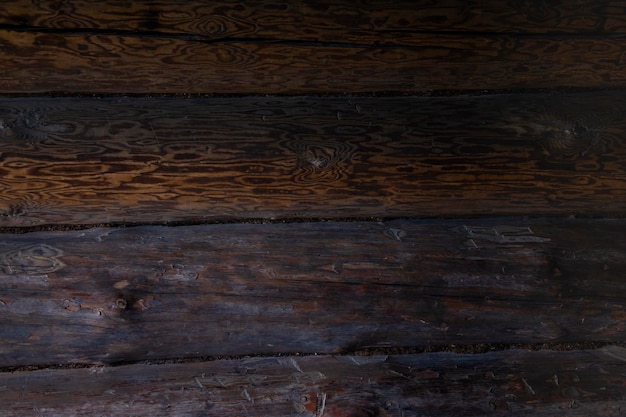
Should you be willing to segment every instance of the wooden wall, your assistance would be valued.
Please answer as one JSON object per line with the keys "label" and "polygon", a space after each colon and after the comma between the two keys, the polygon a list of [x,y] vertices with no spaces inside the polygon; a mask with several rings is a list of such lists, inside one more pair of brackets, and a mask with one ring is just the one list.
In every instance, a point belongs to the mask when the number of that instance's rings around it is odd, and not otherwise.
{"label": "wooden wall", "polygon": [[626,3],[617,1],[277,1],[40,1],[10,0],[0,3],[0,411],[3,416],[395,416],[473,416],[518,414],[533,416],[622,416],[626,407],[626,153]]}

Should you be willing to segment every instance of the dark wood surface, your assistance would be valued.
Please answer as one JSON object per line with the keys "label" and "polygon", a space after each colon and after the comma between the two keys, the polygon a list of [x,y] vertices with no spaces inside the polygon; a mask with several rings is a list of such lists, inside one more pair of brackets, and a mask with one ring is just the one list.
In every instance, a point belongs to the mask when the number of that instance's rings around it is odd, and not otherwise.
{"label": "dark wood surface", "polygon": [[607,93],[503,95],[475,97],[321,98],[215,98],[193,99],[167,98],[13,98],[0,100],[0,226],[32,226],[55,223],[64,224],[133,223],[263,218],[314,218],[501,215],[622,215],[626,208],[626,148],[625,95],[622,91]]}
{"label": "dark wood surface", "polygon": [[518,2],[501,0],[433,2],[400,1],[379,3],[366,1],[302,2],[295,4],[266,0],[256,0],[242,5],[229,2],[171,1],[119,2],[111,0],[93,3],[74,0],[59,2],[36,2],[12,0],[0,4],[0,41],[3,57],[0,90],[4,93],[129,93],[226,94],[400,92],[404,91],[576,87],[625,87],[626,77],[622,68],[624,57],[625,4],[613,1],[588,1]]}
{"label": "dark wood surface", "polygon": [[441,417],[501,415],[561,416],[576,417],[603,416],[622,416],[626,401],[626,349],[610,346],[596,351],[553,352],[549,351],[533,352],[515,350],[473,355],[461,355],[446,353],[371,357],[349,356],[272,357],[184,364],[142,365],[66,370],[51,370],[0,374],[0,403],[4,417],[20,417],[50,415],[65,417],[104,415],[112,417],[170,415],[185,417],[254,415],[316,417],[383,416],[427,416]]}
{"label": "dark wood surface", "polygon": [[[407,1],[184,1],[102,2],[5,0],[0,6],[0,414],[8,416],[241,416],[441,416],[516,415],[622,416],[625,408],[625,350],[614,345],[591,351],[567,350],[625,343],[626,211],[626,38],[626,3],[619,1]],[[380,356],[316,356],[348,354]]]}
{"label": "dark wood surface", "polygon": [[421,34],[413,36],[406,46],[379,46],[325,43],[320,44],[247,40],[216,42],[167,36],[146,36],[139,34],[95,34],[0,30],[0,43],[3,56],[0,90],[5,93],[51,93],[220,94],[273,94],[395,92],[439,90],[465,90],[573,87],[613,88],[626,87],[626,73],[623,69],[626,40],[619,38],[581,38],[563,39],[546,35],[532,38],[454,34]]}
{"label": "dark wood surface", "polygon": [[502,32],[518,34],[531,33],[594,34],[620,34],[626,31],[625,4],[621,1],[592,0],[572,1],[562,0],[545,2],[488,0],[449,0],[445,2],[404,0],[388,2],[374,2],[362,0],[307,1],[291,2],[271,0],[247,1],[244,5],[223,0],[207,2],[195,0],[123,2],[112,0],[89,2],[78,0],[68,0],[61,2],[34,2],[26,0],[6,0],[0,6],[0,25],[13,28],[34,28],[54,30],[128,31],[193,35],[216,39],[249,38],[263,39],[376,43],[394,44],[404,42],[416,33],[429,32]]}
{"label": "dark wood surface", "polygon": [[255,354],[349,352],[375,348],[460,344],[556,343],[624,340],[626,241],[624,220],[501,219],[432,221],[400,220],[385,222],[262,224],[237,224],[167,227],[100,228],[87,230],[4,235],[0,245],[0,337],[3,341],[0,366],[131,361],[153,359]]}

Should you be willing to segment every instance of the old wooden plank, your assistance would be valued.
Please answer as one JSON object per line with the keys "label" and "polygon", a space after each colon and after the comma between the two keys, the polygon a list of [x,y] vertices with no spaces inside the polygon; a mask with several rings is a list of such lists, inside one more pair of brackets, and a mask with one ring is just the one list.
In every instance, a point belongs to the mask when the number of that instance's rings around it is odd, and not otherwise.
{"label": "old wooden plank", "polygon": [[0,99],[0,226],[28,226],[53,223],[126,223],[254,218],[318,218],[508,214],[622,215],[626,207],[626,141],[625,95],[620,91],[608,93],[547,95],[512,95],[442,98],[275,98],[185,99],[160,98],[90,99],[21,98]]}
{"label": "old wooden plank", "polygon": [[447,1],[444,5],[431,2],[399,1],[380,3],[357,1],[304,1],[293,4],[268,0],[247,1],[245,7],[225,1],[204,2],[196,1],[146,1],[138,3],[122,3],[112,0],[89,4],[74,0],[57,3],[33,3],[25,0],[7,0],[1,4],[0,24],[21,27],[33,27],[57,29],[101,29],[194,34],[213,38],[244,37],[314,40],[353,40],[350,36],[357,36],[359,40],[370,35],[384,36],[391,32],[395,36],[418,31],[507,31],[536,33],[549,32],[574,32],[613,33],[625,31],[626,23],[623,13],[624,3],[614,1],[552,1],[547,4],[533,4],[493,0],[477,2],[473,1]]}
{"label": "old wooden plank", "polygon": [[270,94],[396,92],[450,89],[458,90],[571,87],[617,88],[626,86],[626,72],[622,70],[626,41],[621,38],[608,39],[595,37],[563,39],[546,36],[523,38],[512,36],[476,36],[445,34],[421,34],[414,36],[408,46],[385,46],[321,44],[246,40],[227,42],[212,42],[173,36],[143,36],[135,34],[96,34],[19,31],[1,30],[0,47],[3,57],[0,79],[0,93],[149,93]]}
{"label": "old wooden plank", "polygon": [[99,30],[151,32],[205,36],[211,39],[248,38],[283,40],[295,40],[397,44],[407,40],[416,33],[428,31],[447,32],[457,31],[535,33],[582,33],[605,34],[624,33],[626,29],[625,5],[623,1],[587,0],[573,2],[564,0],[545,2],[520,2],[497,0],[467,1],[457,0],[442,2],[405,0],[389,2],[374,2],[362,0],[302,1],[295,3],[272,0],[247,1],[244,5],[223,0],[207,2],[197,0],[122,2],[111,0],[92,2],[69,0],[61,2],[33,2],[25,0],[4,0],[0,6],[0,25],[29,28],[80,30]]}
{"label": "old wooden plank", "polygon": [[625,339],[624,309],[626,304],[623,278],[626,271],[626,220],[531,220],[505,218],[484,220],[409,221],[337,223],[239,224],[169,227],[160,226],[4,235],[0,242],[0,366],[104,362],[217,355],[273,354],[289,352],[345,352],[373,348],[444,344],[620,341]]}
{"label": "old wooden plank", "polygon": [[48,416],[151,416],[174,415],[182,417],[206,415],[237,416],[241,415],[339,417],[359,415],[382,416],[480,416],[510,413],[537,416],[565,415],[575,417],[600,416],[622,416],[626,405],[626,351],[622,348],[610,346],[599,350],[562,352],[542,351],[534,352],[514,350],[474,355],[463,355],[446,353],[387,356],[346,356],[274,357],[181,364],[139,365],[85,369],[0,373],[0,403],[5,417]]}

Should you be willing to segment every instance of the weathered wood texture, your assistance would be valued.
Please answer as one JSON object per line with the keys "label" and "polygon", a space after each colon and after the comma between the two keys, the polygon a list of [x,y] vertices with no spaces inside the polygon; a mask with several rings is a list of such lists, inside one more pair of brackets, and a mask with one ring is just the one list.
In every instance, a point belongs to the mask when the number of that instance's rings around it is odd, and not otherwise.
{"label": "weathered wood texture", "polygon": [[623,1],[587,0],[574,2],[565,0],[544,2],[489,0],[454,0],[445,2],[408,0],[376,2],[362,0],[306,1],[291,2],[271,0],[247,1],[244,5],[230,1],[146,1],[136,2],[67,0],[62,2],[34,2],[27,0],[4,0],[0,6],[0,25],[17,28],[130,31],[196,35],[214,39],[234,38],[373,43],[398,44],[417,33],[429,31],[446,32],[569,33],[613,34],[626,32],[626,5]]}
{"label": "weathered wood texture", "polygon": [[125,98],[113,99],[17,98],[0,100],[0,226],[29,226],[53,223],[123,223],[258,218],[329,218],[358,217],[547,214],[623,215],[626,208],[626,126],[624,93],[535,95],[507,95],[457,98],[245,98],[219,99]]}
{"label": "weathered wood texture", "polygon": [[346,352],[360,349],[445,344],[574,342],[579,341],[622,341],[625,337],[626,220],[476,220],[394,221],[384,223],[350,223],[238,224],[167,227],[160,226],[5,235],[0,243],[0,339],[0,366],[128,361],[148,359],[297,352]]}
{"label": "weathered wood texture", "polygon": [[[565,94],[463,96],[458,92],[573,87],[600,89],[626,88],[626,3],[606,1],[406,1],[222,1],[8,1],[0,6],[0,227],[222,221],[508,215],[556,215],[561,217],[294,223],[124,227],[16,234],[0,229],[0,260],[0,413],[4,416],[156,416],[438,416],[523,414],[537,416],[622,416],[626,407],[626,350],[613,346],[588,352],[508,351],[471,355],[444,353],[407,356],[300,356],[295,353],[324,354],[390,352],[431,345],[516,344],[623,342],[626,338],[626,219],[578,219],[568,215],[623,216],[626,211],[626,97],[623,91]],[[149,94],[234,94],[236,98],[142,97]],[[280,355],[288,356],[206,362],[209,356]],[[381,93],[391,98],[337,97],[339,93]],[[430,91],[458,97],[405,97]],[[83,98],[15,97],[60,93]],[[107,366],[69,370],[74,364]],[[57,364],[64,369],[26,371]]]}
{"label": "weathered wood texture", "polygon": [[201,363],[161,365],[138,365],[89,369],[35,371],[0,374],[0,405],[6,417],[53,415],[57,417],[106,415],[110,417],[174,415],[180,417],[254,415],[259,416],[340,417],[360,416],[419,417],[507,415],[513,412],[517,415],[585,417],[594,416],[622,416],[626,407],[626,351],[622,348],[611,346],[594,351],[550,352],[507,351],[475,355],[436,354],[362,357],[331,357],[327,356],[259,358]]}
{"label": "weathered wood texture", "polygon": [[326,43],[319,44],[249,40],[226,42],[216,42],[168,36],[143,36],[139,34],[109,34],[59,33],[3,30],[0,34],[0,51],[3,57],[0,78],[0,93],[148,93],[271,94],[393,92],[453,89],[489,89],[575,87],[626,87],[626,73],[623,68],[626,50],[626,40],[619,38],[562,38],[545,36],[524,38],[507,35],[496,36],[437,34],[414,35],[406,45],[393,47]]}

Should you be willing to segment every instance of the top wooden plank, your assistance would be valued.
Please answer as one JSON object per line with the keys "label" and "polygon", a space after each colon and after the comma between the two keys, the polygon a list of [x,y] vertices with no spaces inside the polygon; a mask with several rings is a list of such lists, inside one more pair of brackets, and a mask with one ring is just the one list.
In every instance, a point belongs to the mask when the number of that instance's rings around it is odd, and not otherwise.
{"label": "top wooden plank", "polygon": [[4,56],[0,68],[0,94],[67,93],[94,94],[347,94],[378,92],[399,93],[439,90],[528,89],[564,87],[595,88],[626,88],[626,39],[582,38],[563,39],[547,36],[520,38],[513,36],[420,34],[410,37],[410,44],[398,46],[322,43],[262,40],[210,41],[161,35],[81,33],[58,33],[0,30],[0,52]]}
{"label": "top wooden plank", "polygon": [[490,0],[474,1],[455,0],[440,2],[429,0],[370,1],[366,0],[306,1],[255,0],[242,3],[223,0],[209,2],[198,0],[123,2],[111,0],[92,2],[77,0],[47,2],[20,0],[8,0],[0,4],[0,25],[57,29],[85,29],[168,33],[197,35],[213,39],[236,38],[259,38],[285,40],[334,41],[369,43],[400,43],[417,32],[436,31],[448,32],[571,33],[626,33],[626,2],[585,0],[575,2],[564,0],[546,2]]}
{"label": "top wooden plank", "polygon": [[619,92],[548,95],[496,95],[476,97],[319,98],[307,97],[221,98],[186,99],[174,98],[109,98],[105,99],[37,98],[0,99],[0,226],[35,226],[44,224],[172,222],[256,218],[314,218],[500,215],[623,215],[626,209],[626,148],[624,140],[626,98]]}
{"label": "top wooden plank", "polygon": [[123,3],[111,1],[84,4],[78,1],[54,2],[5,1],[0,8],[0,51],[4,57],[0,66],[0,94],[80,93],[91,94],[216,94],[401,93],[434,90],[527,89],[561,87],[616,88],[626,87],[626,72],[622,71],[626,56],[626,40],[620,38],[626,15],[620,3],[588,2],[574,6],[564,1],[542,6],[516,2],[447,2],[446,7],[428,3],[400,2],[310,2],[291,5],[258,0],[244,6],[238,3],[160,2]]}

